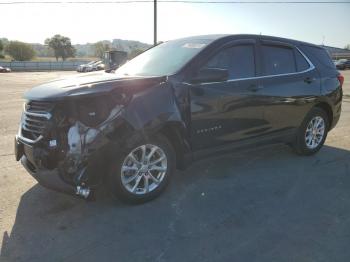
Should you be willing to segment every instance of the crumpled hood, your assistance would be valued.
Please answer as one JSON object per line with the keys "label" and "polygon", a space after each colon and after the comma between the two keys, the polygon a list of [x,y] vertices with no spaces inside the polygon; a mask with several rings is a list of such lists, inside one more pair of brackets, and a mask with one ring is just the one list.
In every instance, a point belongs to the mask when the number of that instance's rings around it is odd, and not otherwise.
{"label": "crumpled hood", "polygon": [[97,72],[98,73],[92,73],[61,79],[57,79],[35,87],[25,93],[24,98],[28,100],[46,101],[61,100],[69,98],[73,98],[79,96],[96,95],[109,92],[115,89],[122,89],[124,92],[133,91],[150,87],[157,85],[165,81],[167,77],[120,77],[114,74]]}

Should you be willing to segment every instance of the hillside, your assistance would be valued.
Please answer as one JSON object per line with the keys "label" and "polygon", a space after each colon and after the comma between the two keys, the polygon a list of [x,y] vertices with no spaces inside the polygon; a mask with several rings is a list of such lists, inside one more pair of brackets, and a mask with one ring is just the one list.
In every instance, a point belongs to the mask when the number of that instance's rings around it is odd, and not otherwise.
{"label": "hillside", "polygon": [[[111,41],[107,40],[103,40],[103,42],[109,45],[114,49],[122,51],[125,51],[129,53],[133,50],[138,49],[144,50],[150,47],[151,45],[137,41],[133,40],[112,39],[114,40]],[[94,46],[93,48],[94,43],[89,43],[85,44],[80,44],[74,45],[77,50],[77,56],[80,57],[87,56],[89,57],[94,56]]]}
{"label": "hillside", "polygon": [[[103,40],[103,42],[109,45],[114,49],[125,51],[129,53],[133,50],[138,49],[144,50],[150,47],[151,45],[138,41],[132,40],[114,39],[111,41],[107,40]],[[78,57],[94,57],[94,43],[88,43],[84,44],[77,44],[73,46],[77,49],[76,55]],[[53,57],[53,51],[47,48],[45,45],[37,43],[31,43],[34,49],[37,57]],[[6,38],[0,38],[5,45],[6,45],[9,40]]]}

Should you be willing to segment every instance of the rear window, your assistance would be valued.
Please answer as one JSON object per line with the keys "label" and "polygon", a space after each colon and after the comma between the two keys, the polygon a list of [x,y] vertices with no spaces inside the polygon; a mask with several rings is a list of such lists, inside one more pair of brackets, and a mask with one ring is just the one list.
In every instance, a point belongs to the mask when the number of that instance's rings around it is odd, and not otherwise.
{"label": "rear window", "polygon": [[335,68],[335,66],[329,54],[326,49],[311,46],[307,46],[305,45],[303,46],[306,52],[311,54],[311,56],[324,66],[331,68]]}
{"label": "rear window", "polygon": [[265,75],[275,75],[296,72],[296,65],[294,57],[294,51],[292,48],[272,45],[262,45],[263,60],[264,70]]}

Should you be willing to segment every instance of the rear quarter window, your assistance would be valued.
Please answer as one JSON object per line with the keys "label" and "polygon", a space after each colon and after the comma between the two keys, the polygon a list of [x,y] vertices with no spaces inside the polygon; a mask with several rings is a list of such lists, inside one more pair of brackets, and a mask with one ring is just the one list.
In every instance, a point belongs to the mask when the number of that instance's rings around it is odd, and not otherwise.
{"label": "rear quarter window", "polygon": [[309,69],[310,65],[309,64],[302,54],[297,50],[295,50],[295,56],[297,67],[297,71],[300,72],[305,71],[305,70]]}
{"label": "rear quarter window", "polygon": [[303,48],[307,53],[311,55],[312,60],[317,60],[317,62],[326,67],[330,68],[335,69],[335,66],[329,54],[325,49],[317,47],[304,45]]}

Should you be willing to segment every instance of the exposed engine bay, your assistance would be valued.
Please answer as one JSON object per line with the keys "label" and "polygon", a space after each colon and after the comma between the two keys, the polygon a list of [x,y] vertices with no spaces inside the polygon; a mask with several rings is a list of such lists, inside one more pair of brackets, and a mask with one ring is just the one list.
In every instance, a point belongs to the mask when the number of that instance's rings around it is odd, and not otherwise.
{"label": "exposed engine bay", "polygon": [[[105,145],[109,144],[109,137],[113,135],[119,121],[114,121],[123,111],[122,95],[109,95],[102,96],[52,103],[48,102],[30,101],[26,104],[22,119],[22,136],[33,141],[40,139],[35,145],[33,152],[33,159],[28,159],[31,163],[34,169],[58,170],[60,176],[63,180],[76,188],[76,194],[80,195],[87,198],[90,192],[89,187],[99,182],[88,169],[93,165],[98,165],[98,158],[101,157],[101,150]],[[97,159],[96,163],[91,163],[91,156]],[[40,117],[46,113],[49,117]]]}

